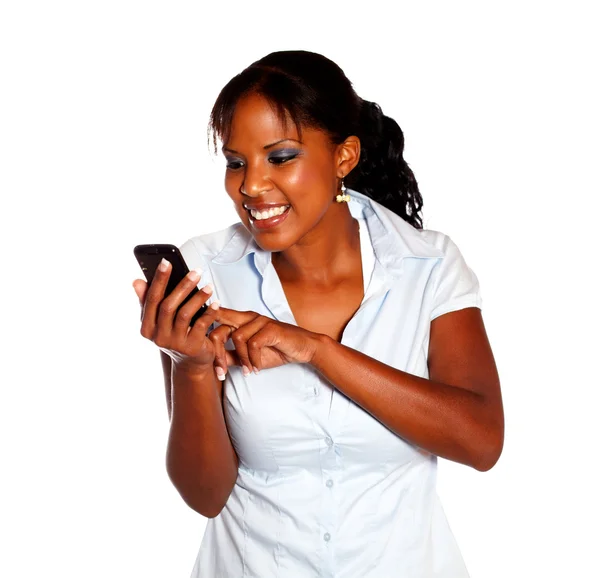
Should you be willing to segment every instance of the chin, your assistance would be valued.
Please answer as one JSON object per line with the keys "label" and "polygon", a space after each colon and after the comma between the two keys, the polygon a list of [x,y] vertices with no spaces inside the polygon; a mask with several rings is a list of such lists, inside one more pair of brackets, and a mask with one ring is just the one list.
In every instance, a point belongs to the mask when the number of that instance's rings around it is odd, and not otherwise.
{"label": "chin", "polygon": [[293,243],[284,239],[279,235],[254,231],[250,226],[246,227],[259,247],[263,250],[275,253],[287,250]]}
{"label": "chin", "polygon": [[280,241],[270,240],[263,235],[253,235],[254,239],[257,244],[262,250],[267,251],[274,253],[285,251],[287,249],[292,245],[288,244],[285,244]]}

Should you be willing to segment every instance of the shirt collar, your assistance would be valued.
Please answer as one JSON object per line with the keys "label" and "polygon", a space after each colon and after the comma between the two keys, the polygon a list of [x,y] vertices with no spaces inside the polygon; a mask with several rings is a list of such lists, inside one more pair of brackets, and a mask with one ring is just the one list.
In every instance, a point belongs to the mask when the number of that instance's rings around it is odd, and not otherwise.
{"label": "shirt collar", "polygon": [[[443,256],[443,252],[429,243],[423,238],[422,231],[413,227],[392,211],[363,194],[351,189],[346,189],[346,194],[350,195],[349,209],[353,217],[365,219],[376,258],[392,277],[398,277],[401,272],[403,259],[408,257],[417,258],[439,258]],[[217,264],[231,264],[238,261],[250,253],[255,253],[255,262],[260,271],[264,274],[264,269],[270,260],[270,252],[266,251],[259,247],[252,236],[242,224],[238,223],[233,235],[223,248],[211,261]]]}

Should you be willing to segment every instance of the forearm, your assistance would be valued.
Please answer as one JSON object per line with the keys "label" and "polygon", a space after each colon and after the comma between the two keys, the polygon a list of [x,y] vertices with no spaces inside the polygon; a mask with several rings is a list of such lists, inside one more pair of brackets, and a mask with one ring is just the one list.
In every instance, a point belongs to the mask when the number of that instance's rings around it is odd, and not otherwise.
{"label": "forearm", "polygon": [[215,517],[225,505],[237,478],[238,460],[229,437],[223,413],[221,392],[222,384],[217,379],[212,369],[207,374],[191,375],[174,367],[172,374],[172,412],[167,451],[167,471],[172,482],[188,505],[206,517]]}
{"label": "forearm", "polygon": [[491,468],[499,456],[497,429],[485,400],[481,395],[463,388],[436,382],[398,370],[337,342],[324,335],[321,344],[311,364],[335,387],[405,440],[433,454],[483,470]]}

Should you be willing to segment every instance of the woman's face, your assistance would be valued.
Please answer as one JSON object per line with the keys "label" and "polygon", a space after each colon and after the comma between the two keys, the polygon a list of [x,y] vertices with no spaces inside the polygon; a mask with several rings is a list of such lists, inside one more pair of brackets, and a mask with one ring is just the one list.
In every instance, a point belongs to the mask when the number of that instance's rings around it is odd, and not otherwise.
{"label": "woman's face", "polygon": [[[302,142],[292,121],[283,127],[276,112],[263,97],[253,94],[240,100],[236,107],[228,140],[223,147],[226,163],[225,187],[234,204],[242,222],[263,249],[270,251],[282,251],[295,244],[312,230],[314,235],[323,217],[335,204],[341,160],[338,146],[330,142],[327,134],[322,131],[303,127]],[[248,209],[255,208],[261,211],[267,210],[270,205],[279,208],[288,207],[283,214],[267,219],[252,215]]]}

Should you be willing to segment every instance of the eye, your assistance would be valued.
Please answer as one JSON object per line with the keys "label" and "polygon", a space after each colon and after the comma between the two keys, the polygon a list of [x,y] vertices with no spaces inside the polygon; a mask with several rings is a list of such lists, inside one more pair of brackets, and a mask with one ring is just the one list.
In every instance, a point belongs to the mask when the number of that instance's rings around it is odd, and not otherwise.
{"label": "eye", "polygon": [[297,156],[298,155],[293,155],[284,157],[280,156],[274,157],[269,158],[269,162],[273,164],[283,164],[288,161],[291,160]]}
{"label": "eye", "polygon": [[273,164],[283,164],[297,157],[300,153],[300,151],[294,150],[281,150],[272,154],[268,157],[268,161]]}
{"label": "eye", "polygon": [[232,170],[236,170],[242,167],[244,163],[240,160],[236,159],[227,159],[226,166],[227,169]]}

